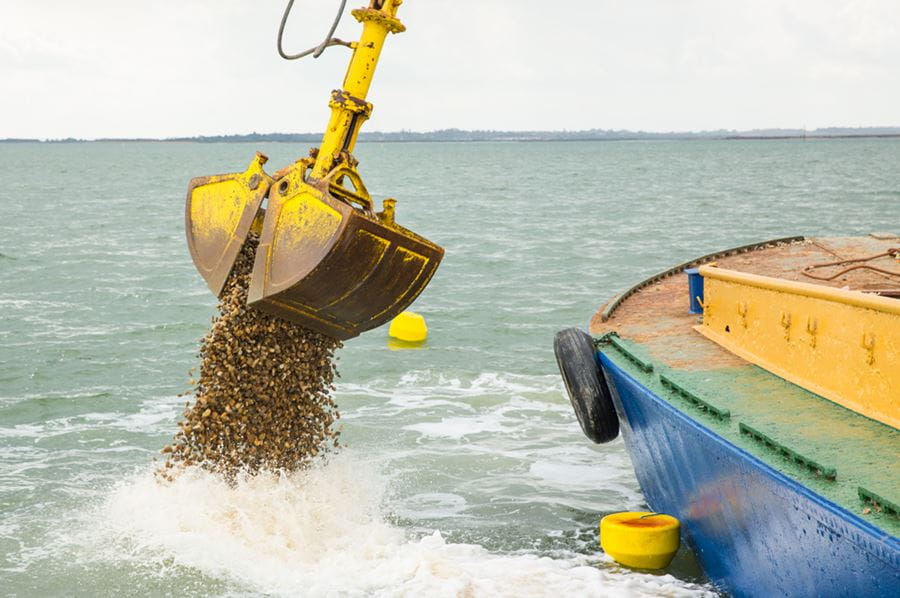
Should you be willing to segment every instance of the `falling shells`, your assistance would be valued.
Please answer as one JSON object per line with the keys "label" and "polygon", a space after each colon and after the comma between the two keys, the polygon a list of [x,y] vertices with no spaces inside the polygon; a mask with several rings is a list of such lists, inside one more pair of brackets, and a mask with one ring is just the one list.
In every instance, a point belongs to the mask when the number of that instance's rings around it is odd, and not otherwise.
{"label": "falling shells", "polygon": [[196,465],[234,478],[239,472],[256,473],[262,470],[291,471],[301,468],[322,452],[339,445],[339,430],[333,425],[340,416],[331,394],[336,373],[334,353],[342,343],[327,336],[248,307],[246,299],[258,238],[251,234],[239,255],[218,302],[219,314],[213,319],[210,330],[201,343],[199,380],[193,381],[195,401],[187,406],[172,443],[162,450],[168,459],[158,474],[168,480],[177,474],[178,466]]}

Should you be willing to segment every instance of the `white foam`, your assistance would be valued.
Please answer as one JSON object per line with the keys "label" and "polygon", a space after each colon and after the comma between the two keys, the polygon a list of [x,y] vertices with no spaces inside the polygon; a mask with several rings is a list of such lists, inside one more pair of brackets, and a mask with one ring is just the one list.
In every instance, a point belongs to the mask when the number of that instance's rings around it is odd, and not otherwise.
{"label": "white foam", "polygon": [[[506,373],[483,372],[471,379],[462,379],[427,370],[407,372],[398,378],[379,378],[364,384],[338,383],[336,397],[339,405],[351,407],[341,413],[349,422],[370,415],[395,418],[405,415],[419,416],[423,409],[433,412],[438,410],[460,416],[482,412],[491,403],[510,401],[510,410],[518,409],[562,413],[571,416],[571,409],[561,400],[563,391],[559,376],[525,375]],[[428,436],[448,436],[426,422],[425,428],[412,430]],[[495,425],[486,423],[485,432],[501,432]],[[461,428],[449,436],[460,437]]]}
{"label": "white foam", "polygon": [[560,461],[539,460],[532,463],[529,467],[529,473],[555,487],[566,489],[571,491],[597,489],[627,491],[622,484],[617,482],[631,479],[631,471],[613,455],[604,455],[604,459],[596,459],[592,462],[586,463],[575,463]]}
{"label": "white foam", "polygon": [[472,417],[448,417],[436,422],[425,422],[404,426],[404,429],[417,432],[425,436],[460,439],[470,435],[475,435],[485,433],[508,433],[514,429],[504,424],[504,415],[494,412]]}
{"label": "white foam", "polygon": [[511,395],[551,393],[561,391],[563,385],[557,375],[526,375],[509,373],[481,372],[473,379],[464,381],[457,377],[449,376],[427,370],[406,372],[397,379],[377,379],[366,385],[338,382],[338,394],[372,396],[403,400],[412,397],[455,399],[488,395],[506,396]]}
{"label": "white foam", "polygon": [[[569,410],[566,406],[514,396],[496,406],[478,411],[473,415],[443,417],[440,421],[428,421],[407,425],[404,429],[417,432],[424,436],[460,439],[468,436],[486,433],[515,435],[525,433],[535,422],[532,416],[536,413],[545,416],[549,413],[553,412],[572,417]],[[541,420],[541,424],[546,427],[548,422]]]}
{"label": "white foam", "polygon": [[[281,595],[328,596],[598,596],[695,595],[707,592],[668,576],[645,575],[619,570],[602,557],[569,556],[554,559],[533,554],[495,554],[475,544],[448,543],[438,531],[417,538],[386,522],[382,512],[387,480],[373,463],[345,452],[311,471],[282,477],[266,475],[240,481],[234,488],[212,475],[192,470],[171,484],[158,484],[150,472],[142,472],[116,486],[94,518],[90,540],[103,559],[172,563],[233,584],[232,590]],[[453,502],[449,496],[422,497],[424,502]]]}

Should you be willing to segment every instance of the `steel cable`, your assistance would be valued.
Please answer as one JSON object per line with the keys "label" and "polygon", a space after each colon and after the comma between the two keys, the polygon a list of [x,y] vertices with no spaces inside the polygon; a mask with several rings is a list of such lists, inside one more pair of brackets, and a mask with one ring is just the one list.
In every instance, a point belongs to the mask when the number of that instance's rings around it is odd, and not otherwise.
{"label": "steel cable", "polygon": [[286,54],[283,48],[283,37],[285,26],[293,6],[295,0],[288,0],[285,10],[282,17],[278,31],[277,40],[277,49],[280,56],[287,60],[295,60],[310,55],[317,59],[324,51],[328,47],[338,45],[342,45],[348,47],[352,47],[351,43],[332,37],[337,28],[342,17],[347,0],[341,0],[340,6],[330,29],[322,42],[318,45],[296,54]]}
{"label": "steel cable", "polygon": [[[900,248],[892,248],[882,253],[866,257],[855,259],[850,259],[808,266],[802,272],[803,275],[817,280],[830,281],[835,279],[851,271],[859,269],[865,269],[886,275],[900,278],[900,272],[893,271],[862,263],[885,257],[892,257],[896,259],[900,259]],[[846,265],[849,264],[858,264],[842,270],[830,276],[821,276],[810,273],[815,269]]]}

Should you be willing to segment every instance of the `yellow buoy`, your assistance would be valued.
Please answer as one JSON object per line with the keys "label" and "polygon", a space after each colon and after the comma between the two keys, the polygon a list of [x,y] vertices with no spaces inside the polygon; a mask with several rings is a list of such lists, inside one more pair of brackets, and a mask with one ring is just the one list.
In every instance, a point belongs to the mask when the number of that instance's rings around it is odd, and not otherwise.
{"label": "yellow buoy", "polygon": [[617,562],[627,567],[647,569],[661,569],[667,567],[675,555],[680,545],[679,521],[670,515],[646,512],[621,512],[608,515],[602,518],[600,524],[600,541],[602,549]]}
{"label": "yellow buoy", "polygon": [[388,333],[390,337],[409,343],[417,343],[426,340],[427,336],[427,326],[424,317],[417,313],[404,311],[394,318],[390,324]]}

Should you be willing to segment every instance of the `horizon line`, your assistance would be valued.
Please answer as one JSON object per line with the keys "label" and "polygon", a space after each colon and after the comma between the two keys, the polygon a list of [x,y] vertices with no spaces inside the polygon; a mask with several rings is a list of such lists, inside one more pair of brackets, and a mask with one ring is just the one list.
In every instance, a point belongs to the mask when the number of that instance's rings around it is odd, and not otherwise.
{"label": "horizon line", "polygon": [[[695,131],[655,131],[623,129],[591,129],[571,130],[567,129],[529,130],[473,129],[447,128],[428,131],[415,131],[402,129],[398,131],[371,131],[359,133],[359,141],[477,141],[606,140],[654,139],[761,139],[811,137],[891,137],[900,136],[900,126],[863,126],[859,127],[829,126],[812,129],[798,128],[711,129]],[[51,143],[56,142],[165,142],[210,141],[234,142],[248,141],[314,141],[323,137],[321,132],[290,133],[276,132],[260,133],[255,131],[251,133],[243,133],[158,137],[104,137],[86,138],[64,137],[12,137],[0,138],[0,143],[21,142]]]}

